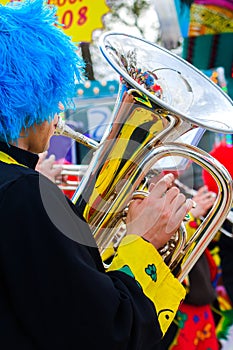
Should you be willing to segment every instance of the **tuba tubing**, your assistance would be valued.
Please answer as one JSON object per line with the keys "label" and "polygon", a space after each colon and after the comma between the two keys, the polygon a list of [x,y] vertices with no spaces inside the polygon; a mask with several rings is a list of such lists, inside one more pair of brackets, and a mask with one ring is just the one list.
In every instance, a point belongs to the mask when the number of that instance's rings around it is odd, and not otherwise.
{"label": "tuba tubing", "polygon": [[[218,194],[212,208],[192,237],[188,242],[186,239],[186,232],[183,226],[180,232],[179,242],[169,261],[168,265],[172,272],[176,270],[176,276],[181,282],[185,278],[204,251],[222,225],[229,214],[232,204],[232,180],[230,175],[224,166],[218,161],[206,152],[192,145],[177,143],[167,143],[163,146],[161,145],[154,149],[145,156],[134,172],[133,177],[142,180],[138,173],[148,174],[156,162],[165,157],[176,156],[187,158],[200,165],[212,175],[217,183],[218,187]],[[103,214],[101,220],[93,231],[94,236],[102,256],[106,248],[110,247],[113,241],[117,238],[118,244],[127,232],[120,226],[124,223],[121,220],[123,216],[123,210],[114,218],[112,222],[114,229],[105,231],[99,229],[104,221],[109,216],[108,212],[116,212],[120,202],[125,202],[125,207],[127,206],[124,198],[129,187],[132,187],[132,180],[124,184],[118,194],[117,201],[113,200],[107,212]],[[65,174],[69,174],[70,167],[73,174],[82,171],[83,180],[86,180],[86,174],[82,170],[88,171],[88,166],[73,166],[65,165]],[[131,189],[130,194],[133,198],[134,193]],[[76,197],[74,196],[72,200],[76,204]],[[73,132],[68,136],[73,138]],[[136,184],[134,187],[136,192]]]}
{"label": "tuba tubing", "polygon": [[163,156],[170,155],[187,157],[200,165],[210,173],[218,184],[218,193],[214,205],[188,242],[186,241],[180,249],[174,253],[172,259],[169,264],[170,269],[174,270],[179,267],[176,277],[182,282],[212,240],[225,220],[232,206],[232,180],[230,174],[224,166],[206,152],[194,146],[182,144],[167,144],[159,150],[157,149],[158,154],[157,155],[160,160]]}
{"label": "tuba tubing", "polygon": [[[105,252],[114,247],[116,236],[118,244],[125,233],[123,218],[128,205],[134,194],[149,172],[161,161],[172,155],[194,161],[210,172],[216,181],[219,189],[214,205],[193,236],[187,240],[182,228],[178,231],[184,233],[178,238],[179,243],[172,252],[168,264],[175,276],[182,281],[202,254],[221,226],[231,209],[232,203],[232,178],[226,169],[215,159],[207,153],[194,146],[179,140],[185,135],[201,126],[206,129],[223,133],[233,133],[232,108],[232,102],[226,94],[199,71],[182,59],[155,45],[133,36],[116,33],[106,33],[101,40],[100,48],[107,61],[121,76],[119,91],[112,117],[104,136],[99,144],[88,142],[89,147],[95,150],[88,168],[72,198],[73,203],[79,207],[91,229],[103,260]],[[165,164],[164,169],[169,172],[170,167]],[[145,65],[145,57],[149,59]]]}

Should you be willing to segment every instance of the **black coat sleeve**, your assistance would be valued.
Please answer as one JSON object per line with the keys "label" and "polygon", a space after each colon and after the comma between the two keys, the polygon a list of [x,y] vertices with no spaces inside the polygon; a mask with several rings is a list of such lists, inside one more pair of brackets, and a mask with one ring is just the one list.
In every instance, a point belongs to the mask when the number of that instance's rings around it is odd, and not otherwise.
{"label": "black coat sleeve", "polygon": [[62,350],[83,349],[122,350],[126,349],[137,350],[144,350],[157,349],[157,344],[162,336],[154,307],[150,300],[144,295],[133,278],[119,271],[105,273],[94,241],[87,225],[74,212],[59,189],[42,176],[31,175],[22,177],[6,188],[5,193],[0,202],[0,216],[2,224],[0,236],[0,307],[4,304],[4,312],[0,313],[0,325],[5,324],[0,329],[0,345],[5,350],[25,349]]}

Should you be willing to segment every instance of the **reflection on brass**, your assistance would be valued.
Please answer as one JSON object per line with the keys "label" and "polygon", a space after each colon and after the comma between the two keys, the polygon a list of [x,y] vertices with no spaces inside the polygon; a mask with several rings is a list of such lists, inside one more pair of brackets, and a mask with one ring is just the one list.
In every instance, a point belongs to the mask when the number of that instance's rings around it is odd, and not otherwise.
{"label": "reflection on brass", "polygon": [[[177,141],[182,136],[199,126],[199,119],[191,121],[180,113],[175,113],[173,106],[163,107],[163,98],[167,96],[166,91],[166,86],[160,88],[156,81],[152,81],[154,91],[159,90],[159,94],[152,98],[151,91],[146,94],[143,71],[137,69],[137,50],[140,51],[140,39],[135,38],[136,46],[131,48],[134,55],[129,65],[130,53],[124,54],[114,46],[118,38],[113,36],[113,44],[111,40],[111,35],[106,34],[102,45],[105,56],[116,70],[121,72],[121,80],[119,92],[112,118],[103,138],[98,146],[93,142],[95,151],[92,159],[74,195],[72,200],[81,210],[92,231],[103,259],[107,251],[117,250],[117,246],[126,233],[125,224],[123,219],[128,205],[144,179],[151,170],[160,160],[170,156],[184,157],[197,163],[211,173],[218,185],[219,191],[215,203],[207,216],[191,238],[187,240],[183,223],[174,238],[173,236],[169,249],[165,249],[161,254],[165,253],[165,261],[179,280],[183,280],[215,235],[231,209],[232,199],[232,180],[226,169],[210,155],[196,147]],[[207,91],[210,83],[206,80],[193,69],[192,73],[195,78],[183,85],[188,87],[188,93],[192,94],[197,88],[193,85],[195,81],[204,84]],[[174,65],[178,59],[180,66],[179,73],[184,81],[187,63],[173,56]],[[227,125],[228,120],[225,121],[225,110],[224,99],[221,95],[221,125]],[[156,47],[153,56],[150,51],[149,59],[155,58],[160,48]],[[155,66],[152,74],[149,78],[157,79]],[[226,97],[226,108],[229,113],[229,101]],[[168,53],[164,53],[164,64],[166,64]],[[195,95],[191,97],[190,102],[195,101]],[[200,114],[202,114],[202,106],[198,106]],[[211,119],[208,126],[211,130]],[[134,76],[140,80],[134,81]],[[205,121],[209,115],[204,115]],[[166,258],[169,250],[169,259]],[[190,64],[187,68],[190,72]],[[144,62],[145,68],[148,63]],[[182,96],[178,96],[181,101]]]}

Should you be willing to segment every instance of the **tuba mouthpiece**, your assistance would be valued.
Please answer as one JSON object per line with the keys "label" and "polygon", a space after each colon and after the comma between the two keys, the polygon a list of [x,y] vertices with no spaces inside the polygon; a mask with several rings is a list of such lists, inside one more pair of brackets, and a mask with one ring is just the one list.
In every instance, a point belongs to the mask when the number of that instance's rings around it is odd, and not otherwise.
{"label": "tuba mouthpiece", "polygon": [[62,135],[71,138],[89,148],[95,150],[97,150],[99,146],[99,143],[92,139],[76,131],[75,131],[70,127],[60,118],[59,117],[56,129],[54,134],[57,135]]}

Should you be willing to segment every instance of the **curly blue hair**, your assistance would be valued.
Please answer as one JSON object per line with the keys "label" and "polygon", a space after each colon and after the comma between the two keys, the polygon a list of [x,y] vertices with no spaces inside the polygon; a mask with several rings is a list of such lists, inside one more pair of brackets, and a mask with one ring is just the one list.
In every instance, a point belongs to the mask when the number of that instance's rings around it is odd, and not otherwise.
{"label": "curly blue hair", "polygon": [[16,141],[19,137],[22,128],[26,129],[35,124],[40,124],[46,120],[50,121],[59,110],[59,101],[67,109],[73,106],[72,98],[76,95],[76,83],[82,82],[84,74],[84,62],[77,54],[77,47],[65,33],[59,27],[56,18],[56,8],[43,3],[43,0],[26,0],[22,2],[15,1],[4,6],[0,4],[0,140],[5,142]]}

